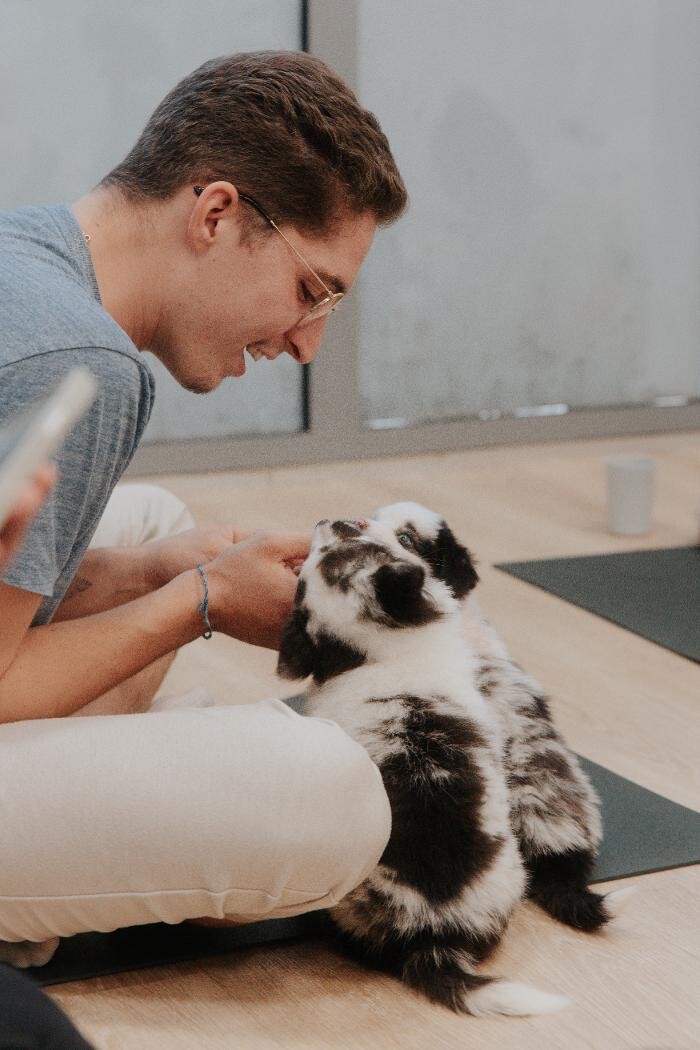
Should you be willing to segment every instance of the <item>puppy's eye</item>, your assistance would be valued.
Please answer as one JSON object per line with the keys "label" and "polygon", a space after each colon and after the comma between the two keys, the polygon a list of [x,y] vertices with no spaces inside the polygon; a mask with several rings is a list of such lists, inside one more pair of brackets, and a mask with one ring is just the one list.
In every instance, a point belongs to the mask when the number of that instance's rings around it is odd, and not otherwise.
{"label": "puppy's eye", "polygon": [[408,549],[414,549],[415,545],[411,535],[405,532],[402,532],[397,535],[398,542],[403,546]]}

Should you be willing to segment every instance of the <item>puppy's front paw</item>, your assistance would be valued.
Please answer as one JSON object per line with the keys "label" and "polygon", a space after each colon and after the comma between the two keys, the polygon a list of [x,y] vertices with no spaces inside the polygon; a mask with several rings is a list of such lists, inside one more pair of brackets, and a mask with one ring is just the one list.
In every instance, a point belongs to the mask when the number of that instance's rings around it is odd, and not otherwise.
{"label": "puppy's front paw", "polygon": [[16,968],[25,968],[44,965],[50,961],[58,947],[60,942],[59,936],[39,942],[26,941],[14,942],[0,941],[0,962],[8,963]]}

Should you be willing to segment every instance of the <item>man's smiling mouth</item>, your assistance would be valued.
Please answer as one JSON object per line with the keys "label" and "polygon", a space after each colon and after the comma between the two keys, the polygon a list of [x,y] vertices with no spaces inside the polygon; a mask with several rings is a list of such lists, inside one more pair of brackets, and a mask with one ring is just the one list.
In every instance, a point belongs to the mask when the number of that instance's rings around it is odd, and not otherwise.
{"label": "man's smiling mouth", "polygon": [[274,361],[279,356],[279,352],[272,349],[265,351],[259,346],[253,345],[251,346],[246,346],[244,349],[255,363],[256,362],[263,358],[269,361]]}

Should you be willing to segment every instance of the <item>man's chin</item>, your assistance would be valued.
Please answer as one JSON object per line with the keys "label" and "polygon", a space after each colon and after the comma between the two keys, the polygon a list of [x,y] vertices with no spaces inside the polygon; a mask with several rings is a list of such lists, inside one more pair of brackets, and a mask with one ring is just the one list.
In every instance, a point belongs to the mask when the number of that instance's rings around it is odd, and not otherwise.
{"label": "man's chin", "polygon": [[218,388],[222,381],[222,377],[202,379],[201,377],[185,380],[175,375],[176,379],[181,386],[190,392],[197,394],[206,394],[211,392]]}
{"label": "man's chin", "polygon": [[220,375],[213,376],[211,375],[205,376],[199,375],[183,374],[172,368],[167,369],[176,381],[183,389],[196,394],[206,394],[215,390],[221,383],[224,377]]}
{"label": "man's chin", "polygon": [[209,393],[217,389],[225,378],[238,377],[246,373],[245,362],[242,358],[239,366],[235,371],[224,375],[218,374],[203,375],[184,370],[182,365],[189,363],[180,361],[170,355],[162,355],[149,347],[149,351],[157,357],[180,387],[192,393],[201,394]]}

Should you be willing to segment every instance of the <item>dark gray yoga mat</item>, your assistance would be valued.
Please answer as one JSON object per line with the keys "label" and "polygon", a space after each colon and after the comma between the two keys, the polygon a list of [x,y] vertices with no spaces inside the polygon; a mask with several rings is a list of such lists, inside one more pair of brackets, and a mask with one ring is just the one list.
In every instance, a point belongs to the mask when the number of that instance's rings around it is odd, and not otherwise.
{"label": "dark gray yoga mat", "polygon": [[173,925],[158,923],[120,929],[110,933],[86,933],[63,939],[53,959],[43,967],[24,970],[40,985],[45,986],[133,970],[138,970],[232,953],[240,949],[265,943],[320,936],[325,930],[324,914],[316,912],[292,918],[267,920],[228,929],[195,926],[188,923]]}
{"label": "dark gray yoga mat", "polygon": [[646,789],[585,758],[581,758],[581,763],[601,798],[603,821],[603,838],[593,881],[601,882],[700,863],[700,814]]}
{"label": "dark gray yoga mat", "polygon": [[[314,912],[293,918],[269,920],[228,929],[199,927],[188,924],[175,925],[155,924],[121,929],[109,934],[85,933],[63,940],[55,956],[46,966],[25,971],[44,986],[131,970],[136,970],[231,953],[243,948],[264,943],[322,936],[328,932],[323,913]],[[581,761],[602,799],[604,838],[594,878],[595,883],[629,876],[700,863],[700,814],[653,793],[586,759]]]}
{"label": "dark gray yoga mat", "polygon": [[692,660],[700,662],[700,546],[499,564],[495,567],[613,622],[641,636]]}

